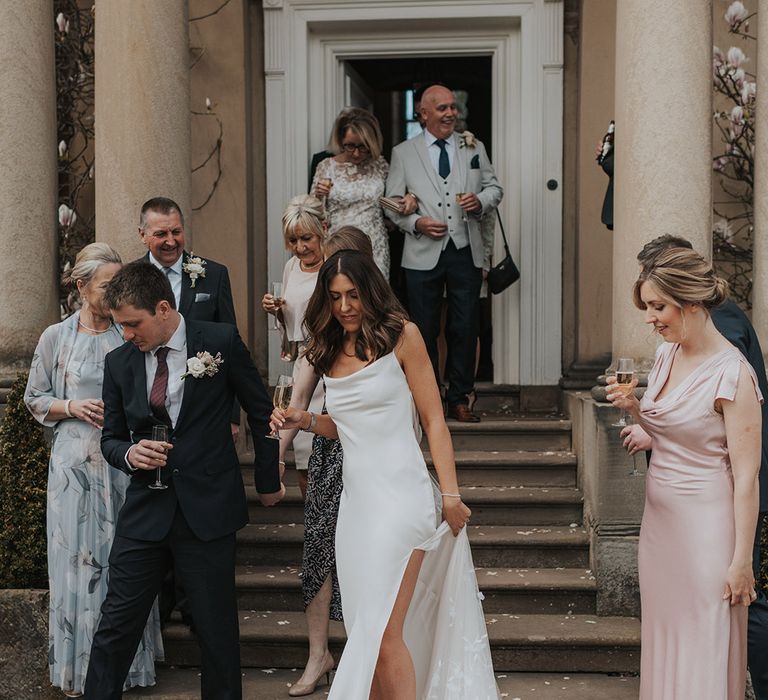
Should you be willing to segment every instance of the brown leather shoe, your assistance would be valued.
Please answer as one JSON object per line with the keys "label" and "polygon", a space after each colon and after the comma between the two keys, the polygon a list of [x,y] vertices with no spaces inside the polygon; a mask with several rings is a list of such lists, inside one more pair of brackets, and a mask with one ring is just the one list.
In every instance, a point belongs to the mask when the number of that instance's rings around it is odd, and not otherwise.
{"label": "brown leather shoe", "polygon": [[480,417],[473,413],[466,404],[458,404],[448,408],[447,416],[460,422],[473,423],[480,422]]}

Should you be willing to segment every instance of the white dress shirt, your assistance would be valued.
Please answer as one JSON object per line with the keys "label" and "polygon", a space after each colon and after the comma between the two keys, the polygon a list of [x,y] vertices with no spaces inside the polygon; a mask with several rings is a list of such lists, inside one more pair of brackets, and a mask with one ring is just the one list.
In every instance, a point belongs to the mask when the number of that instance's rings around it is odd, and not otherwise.
{"label": "white dress shirt", "polygon": [[[172,288],[175,299],[177,309],[180,309],[180,299],[183,274],[182,268],[184,256],[183,252],[174,264],[168,268],[167,276]],[[155,259],[151,252],[149,254],[149,261],[159,269],[165,273],[165,266]]]}
{"label": "white dress shirt", "polygon": [[[179,315],[180,321],[176,330],[169,340],[164,345],[169,348],[166,360],[168,368],[168,379],[165,405],[173,427],[175,427],[180,411],[183,394],[183,388],[184,380],[180,379],[186,370],[187,357],[186,326],[183,316]],[[157,369],[156,349],[145,353],[146,381],[147,398],[149,398]]]}
{"label": "white dress shirt", "polygon": [[[184,317],[179,314],[179,326],[164,347],[170,348],[165,360],[169,370],[165,406],[174,428],[179,416],[183,395],[183,382],[181,376],[186,370],[187,355],[186,328]],[[158,363],[156,356],[157,349],[144,353],[146,376],[147,397],[148,401],[154,381]],[[134,446],[131,446],[126,452],[124,460],[130,472],[136,471],[129,461],[129,455]]]}
{"label": "white dress shirt", "polygon": [[[439,176],[439,160],[441,149],[436,143],[439,137],[435,136],[425,128],[424,135],[429,155],[435,171]],[[456,135],[454,131],[450,136],[445,139],[446,143],[446,150],[448,155],[451,172],[453,169],[456,144]]]}

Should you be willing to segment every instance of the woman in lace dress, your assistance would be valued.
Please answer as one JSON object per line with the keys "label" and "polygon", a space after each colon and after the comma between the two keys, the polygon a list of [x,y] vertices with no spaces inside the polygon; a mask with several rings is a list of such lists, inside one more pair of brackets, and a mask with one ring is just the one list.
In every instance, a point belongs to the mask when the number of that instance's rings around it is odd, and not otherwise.
{"label": "woman in lace dress", "polygon": [[760,407],[761,397],[754,372],[742,354],[714,327],[708,310],[725,300],[727,283],[714,275],[711,265],[691,249],[673,248],[662,253],[643,270],[634,287],[634,302],[665,341],[659,348],[642,401],[615,388],[615,377],[610,378],[609,400],[629,411],[652,437],[653,450],[647,474],[645,507],[641,526],[638,557],[642,612],[640,700],[742,700],[745,692],[748,605],[756,598],[751,549],[757,520],[762,421]]}
{"label": "woman in lace dress", "polygon": [[[273,411],[273,427],[300,428],[341,441],[344,450],[343,483],[336,533],[336,556],[347,641],[328,700],[497,700],[498,693],[493,673],[489,645],[466,529],[470,514],[459,493],[452,446],[429,357],[418,329],[409,321],[383,276],[367,255],[345,249],[325,261],[307,311],[308,341],[307,358],[326,382],[327,416],[291,408]],[[430,478],[420,446],[421,428],[423,424],[439,481],[439,488]]]}
{"label": "woman in lace dress", "polygon": [[[382,136],[378,121],[374,115],[364,110],[356,110],[352,112],[341,112],[333,128],[330,149],[335,155],[320,162],[313,178],[312,191],[317,197],[325,199],[331,237],[341,226],[350,225],[359,228],[370,237],[376,264],[388,280],[390,264],[389,241],[379,200],[384,194],[389,167],[382,155]],[[415,208],[415,200],[411,204]]]}
{"label": "woman in lace dress", "polygon": [[[47,509],[48,566],[50,595],[48,659],[51,683],[69,697],[82,696],[92,640],[106,593],[109,567],[108,562],[117,516],[125,497],[130,477],[106,464],[100,446],[103,405],[101,398],[104,358],[108,352],[124,343],[121,333],[101,304],[103,289],[121,265],[120,256],[105,243],[93,243],[82,249],[67,279],[78,290],[83,307],[63,322],[51,326],[44,331],[34,354],[24,400],[33,417],[54,431],[49,467]],[[155,604],[124,687],[155,685],[155,659],[163,656],[159,616]]]}

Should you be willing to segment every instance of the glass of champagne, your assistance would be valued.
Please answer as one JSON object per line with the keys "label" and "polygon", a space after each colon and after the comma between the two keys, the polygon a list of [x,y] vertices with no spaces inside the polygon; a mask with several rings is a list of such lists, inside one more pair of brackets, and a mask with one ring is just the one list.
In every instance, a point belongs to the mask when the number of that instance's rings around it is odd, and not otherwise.
{"label": "glass of champagne", "polygon": [[283,291],[283,287],[282,282],[273,282],[271,285],[271,291],[276,307],[276,311],[273,318],[273,330],[280,330],[280,326],[278,318],[277,312],[281,307],[284,301],[282,297]]}
{"label": "glass of champagne", "polygon": [[[275,386],[273,397],[273,407],[285,410],[289,407],[292,395],[293,383],[293,378],[288,375],[280,375]],[[280,439],[279,431],[276,429],[269,433],[267,437],[278,440]]]}
{"label": "glass of champagne", "polygon": [[[632,384],[634,373],[634,360],[631,358],[619,358],[616,370],[616,380],[617,386],[627,397],[632,391]],[[629,426],[627,413],[622,409],[618,421],[612,425],[621,428]]]}
{"label": "glass of champagne", "polygon": [[[165,425],[154,425],[152,429],[152,440],[159,442],[168,442],[168,427]],[[159,465],[156,471],[156,479],[154,483],[150,484],[148,488],[155,490],[163,490],[168,488],[167,485],[163,484],[161,480],[161,468]]]}
{"label": "glass of champagne", "polygon": [[456,203],[461,210],[461,220],[466,223],[468,220],[465,212],[460,203],[462,198],[467,194],[463,192],[458,192],[455,197]]}
{"label": "glass of champagne", "polygon": [[[333,185],[332,179],[328,177],[318,178],[318,184],[330,189]],[[328,219],[327,200],[329,195],[325,194],[322,198],[323,207],[325,214],[326,222]]]}

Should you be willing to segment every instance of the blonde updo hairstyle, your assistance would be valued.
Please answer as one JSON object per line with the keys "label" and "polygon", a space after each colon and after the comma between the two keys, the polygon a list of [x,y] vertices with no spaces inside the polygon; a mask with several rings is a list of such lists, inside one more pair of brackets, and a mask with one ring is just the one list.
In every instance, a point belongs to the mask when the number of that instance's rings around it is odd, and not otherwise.
{"label": "blonde updo hairstyle", "polygon": [[290,247],[288,241],[289,237],[308,232],[314,233],[323,245],[326,233],[324,206],[321,200],[311,195],[303,194],[294,197],[290,200],[282,215],[282,228],[286,249]]}
{"label": "blonde updo hairstyle", "polygon": [[633,288],[633,302],[638,309],[645,310],[646,306],[641,297],[641,287],[644,282],[651,282],[662,298],[681,309],[686,305],[697,305],[708,311],[724,302],[728,296],[728,282],[717,276],[711,264],[695,251],[688,248],[671,248],[662,252],[642,270]]}
{"label": "blonde updo hairstyle", "polygon": [[71,286],[74,293],[79,294],[78,281],[85,285],[92,279],[98,268],[105,264],[122,264],[121,257],[114,249],[104,242],[96,242],[87,245],[80,250],[76,257],[74,266],[64,272],[62,279],[64,285]]}

